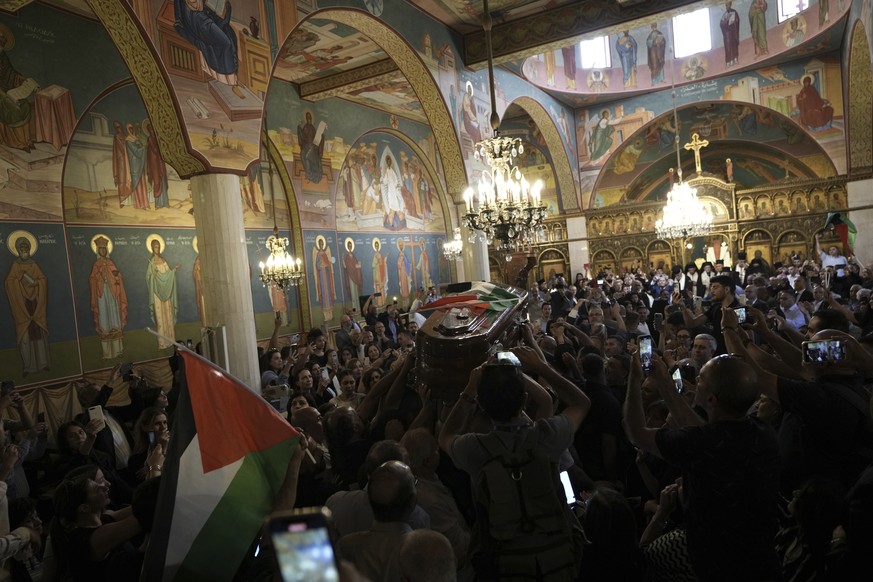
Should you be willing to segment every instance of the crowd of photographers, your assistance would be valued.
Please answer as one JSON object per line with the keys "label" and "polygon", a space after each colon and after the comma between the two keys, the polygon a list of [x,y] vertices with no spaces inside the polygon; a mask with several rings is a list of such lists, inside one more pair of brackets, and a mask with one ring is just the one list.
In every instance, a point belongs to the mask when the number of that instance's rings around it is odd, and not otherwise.
{"label": "crowd of photographers", "polygon": [[[873,444],[868,377],[873,377],[871,295],[873,278],[868,270],[829,249],[818,262],[792,258],[792,264],[771,266],[761,258],[672,269],[598,274],[594,279],[553,277],[530,289],[527,311],[494,354],[482,354],[465,387],[428,386],[416,374],[416,345],[423,316],[368,304],[362,319],[347,311],[332,338],[317,328],[283,343],[278,330],[261,356],[262,393],[304,436],[301,452],[294,455],[293,492],[284,491],[277,508],[328,507],[344,580],[595,580],[806,581],[867,579],[873,536]],[[142,387],[133,375],[130,407],[104,408],[104,419],[83,418],[63,425],[58,432],[59,455],[50,463],[56,486],[50,504],[28,500],[28,476],[19,471],[23,447],[4,448],[0,471],[7,489],[6,532],[0,551],[13,580],[132,580],[142,561],[141,543],[153,517],[153,498],[167,449],[172,396]],[[16,442],[32,439],[37,455],[44,428],[23,413],[21,423],[5,425]],[[105,387],[81,386],[82,408],[104,404],[123,371],[116,369]],[[240,574],[245,579],[273,579],[275,567],[265,551]],[[3,408],[18,406],[15,392],[0,397]],[[40,517],[54,516],[49,544]]]}

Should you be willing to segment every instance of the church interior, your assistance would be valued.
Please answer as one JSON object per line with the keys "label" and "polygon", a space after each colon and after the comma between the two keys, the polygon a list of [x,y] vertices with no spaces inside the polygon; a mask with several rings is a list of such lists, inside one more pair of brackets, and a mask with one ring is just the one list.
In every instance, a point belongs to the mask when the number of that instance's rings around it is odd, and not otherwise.
{"label": "church interior", "polygon": [[[588,0],[491,1],[491,34],[485,38],[482,0],[4,0],[0,6],[0,242],[5,301],[0,302],[0,376],[32,391],[40,406],[63,416],[78,404],[50,390],[83,378],[101,378],[120,361],[140,362],[155,385],[168,385],[173,340],[206,342],[226,352],[231,373],[254,384],[258,377],[254,341],[317,327],[336,328],[346,308],[362,309],[361,297],[406,308],[422,293],[458,281],[485,280],[526,285],[551,275],[659,268],[760,254],[771,264],[814,254],[815,240],[830,212],[846,213],[858,228],[856,251],[862,264],[873,259],[873,115],[873,3],[869,0]],[[529,181],[541,180],[546,217],[537,236],[511,251],[468,238],[464,192],[487,171],[475,144],[492,135],[491,113],[499,115],[499,133],[525,145],[518,165]],[[665,240],[655,229],[679,172],[695,187],[714,221],[704,236]],[[301,274],[286,289],[265,288],[259,276],[272,236],[283,239]],[[458,261],[442,252],[459,230],[464,249]]]}

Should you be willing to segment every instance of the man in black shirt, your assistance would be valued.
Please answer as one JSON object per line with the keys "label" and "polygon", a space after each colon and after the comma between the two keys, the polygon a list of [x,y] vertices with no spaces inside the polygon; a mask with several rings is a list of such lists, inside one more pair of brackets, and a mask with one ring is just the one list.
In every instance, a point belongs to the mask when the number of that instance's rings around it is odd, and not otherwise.
{"label": "man in black shirt", "polygon": [[[688,308],[683,306],[683,317],[687,328],[696,328],[708,323],[712,329],[711,335],[716,339],[717,347],[716,354],[722,354],[726,353],[724,338],[721,327],[722,309],[740,307],[739,303],[735,296],[736,285],[733,279],[728,275],[720,275],[710,278],[710,290],[712,305],[708,311],[699,315],[693,314]],[[674,304],[681,304],[681,298],[674,293]]]}
{"label": "man in black shirt", "polygon": [[[778,446],[772,429],[746,413],[758,397],[759,389],[755,371],[740,358],[725,355],[714,358],[702,368],[697,387],[697,400],[706,410],[710,423],[705,423],[684,404],[681,398],[668,394],[673,389],[665,370],[659,390],[668,400],[676,419],[689,425],[678,429],[655,429],[646,427],[640,387],[642,374],[639,357],[635,355],[629,380],[625,411],[626,428],[631,441],[642,449],[662,458],[682,471],[689,557],[696,576],[701,582],[772,581],[781,580],[781,566],[774,548],[774,538],[778,528]],[[672,408],[678,403],[686,412]]]}

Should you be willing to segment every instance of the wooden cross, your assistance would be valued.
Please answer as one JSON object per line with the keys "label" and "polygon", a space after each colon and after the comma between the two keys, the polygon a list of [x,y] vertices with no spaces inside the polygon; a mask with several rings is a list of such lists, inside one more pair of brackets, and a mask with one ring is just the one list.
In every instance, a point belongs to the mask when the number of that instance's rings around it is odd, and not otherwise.
{"label": "wooden cross", "polygon": [[692,141],[684,145],[685,150],[694,150],[696,171],[699,175],[702,170],[700,154],[701,149],[709,145],[709,140],[699,140],[699,134],[695,133],[692,136]]}

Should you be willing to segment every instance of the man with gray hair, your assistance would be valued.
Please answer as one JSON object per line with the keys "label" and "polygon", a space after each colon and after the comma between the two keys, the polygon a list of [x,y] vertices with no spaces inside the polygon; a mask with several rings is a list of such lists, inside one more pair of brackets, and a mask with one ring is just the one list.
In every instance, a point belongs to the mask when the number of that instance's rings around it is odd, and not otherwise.
{"label": "man with gray hair", "polygon": [[695,336],[692,344],[691,357],[699,371],[703,366],[713,358],[717,349],[717,341],[712,335],[701,333]]}

